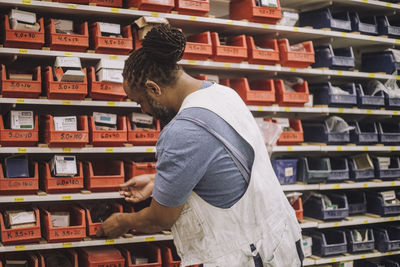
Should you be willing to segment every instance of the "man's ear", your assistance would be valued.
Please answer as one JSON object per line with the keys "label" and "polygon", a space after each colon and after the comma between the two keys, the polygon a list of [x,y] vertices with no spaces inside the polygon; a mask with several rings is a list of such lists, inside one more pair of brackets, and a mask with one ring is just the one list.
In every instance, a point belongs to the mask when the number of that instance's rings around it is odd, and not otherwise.
{"label": "man's ear", "polygon": [[149,80],[147,80],[145,84],[147,93],[150,95],[152,95],[154,97],[159,97],[162,93],[162,91],[160,87],[156,82]]}

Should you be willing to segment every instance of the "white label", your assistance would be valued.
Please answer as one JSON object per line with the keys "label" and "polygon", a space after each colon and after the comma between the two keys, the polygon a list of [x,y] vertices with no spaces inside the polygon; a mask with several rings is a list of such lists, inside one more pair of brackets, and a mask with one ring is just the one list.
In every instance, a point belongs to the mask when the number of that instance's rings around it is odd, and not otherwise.
{"label": "white label", "polygon": [[73,176],[77,174],[77,168],[76,157],[74,156],[65,156],[55,155],[51,162],[51,170],[54,175],[57,176],[63,177],[64,176]]}
{"label": "white label", "polygon": [[293,168],[291,167],[287,168],[285,168],[285,177],[288,177],[293,176]]}
{"label": "white label", "polygon": [[55,131],[77,131],[77,117],[75,116],[68,116],[64,117],[53,117]]}
{"label": "white label", "polygon": [[118,35],[121,34],[121,26],[118,24],[110,23],[98,22],[100,29],[101,32],[104,33],[114,34]]}
{"label": "white label", "polygon": [[33,111],[11,111],[10,113],[11,125],[11,129],[33,129],[34,127],[34,116]]}
{"label": "white label", "polygon": [[112,125],[116,125],[117,121],[117,116],[116,114],[102,113],[97,112],[93,112],[93,115],[95,123],[105,124]]}

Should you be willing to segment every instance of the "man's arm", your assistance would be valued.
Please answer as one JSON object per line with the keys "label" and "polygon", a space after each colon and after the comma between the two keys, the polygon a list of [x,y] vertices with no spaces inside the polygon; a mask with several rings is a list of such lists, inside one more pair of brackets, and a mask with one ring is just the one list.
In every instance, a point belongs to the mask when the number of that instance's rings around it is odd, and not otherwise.
{"label": "man's arm", "polygon": [[179,217],[183,207],[183,205],[176,207],[171,207],[163,206],[153,199],[150,206],[136,213],[115,213],[105,221],[97,232],[97,236],[119,237],[131,229],[135,229],[141,232],[148,233],[156,233],[161,231],[170,229]]}

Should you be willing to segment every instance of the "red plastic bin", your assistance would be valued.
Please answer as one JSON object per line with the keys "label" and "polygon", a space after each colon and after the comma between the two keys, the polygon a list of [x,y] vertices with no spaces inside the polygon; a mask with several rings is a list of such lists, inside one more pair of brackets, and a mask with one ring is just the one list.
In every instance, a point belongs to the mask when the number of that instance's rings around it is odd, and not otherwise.
{"label": "red plastic bin", "polygon": [[247,59],[248,55],[247,54],[247,48],[246,39],[245,35],[241,35],[230,38],[227,41],[227,45],[221,45],[220,43],[219,34],[215,32],[212,32],[211,35],[213,54],[211,57],[212,60],[217,61],[228,62],[239,63]]}
{"label": "red plastic bin", "polygon": [[116,248],[112,247],[86,247],[88,248],[83,248],[79,250],[79,261],[80,259],[79,267],[100,267],[104,266],[104,267],[108,266],[123,267],[125,266],[125,260],[122,256],[120,251]]}
{"label": "red plastic bin", "polygon": [[230,18],[236,20],[241,20],[245,19],[254,22],[272,24],[276,24],[282,17],[281,7],[279,0],[277,0],[277,7],[270,7],[256,6],[256,1],[252,0],[231,0],[230,3]]}
{"label": "red plastic bin", "polygon": [[78,124],[78,131],[55,131],[54,126],[54,120],[52,115],[46,115],[44,129],[44,141],[51,147],[84,147],[89,141],[89,131],[88,116],[77,116]]}
{"label": "red plastic bin", "polygon": [[180,14],[198,16],[205,16],[210,10],[210,5],[209,0],[175,0],[175,5],[174,10],[178,12]]}
{"label": "red plastic bin", "polygon": [[119,8],[123,7],[123,0],[89,0],[89,4],[92,5],[100,6],[115,7]]}
{"label": "red plastic bin", "polygon": [[[41,238],[41,234],[40,219],[39,212],[38,208],[34,207],[30,208],[27,207],[26,211],[34,211],[36,218],[36,225],[31,227],[27,227],[14,229],[6,229],[3,214],[0,213],[1,240],[2,244],[7,245],[11,245],[29,243],[38,242]],[[15,209],[21,209],[21,207],[15,207]]]}
{"label": "red plastic bin", "polygon": [[[75,250],[71,249],[63,249],[62,252],[70,261],[73,265],[74,267],[78,267],[78,254]],[[51,266],[46,265],[46,256],[56,252],[56,250],[43,250],[38,252],[39,263],[39,267],[53,267]]]}
{"label": "red plastic bin", "polygon": [[283,80],[276,80],[274,81],[275,85],[276,95],[277,101],[280,106],[302,106],[309,101],[309,94],[308,85],[307,81],[304,81],[304,83],[300,85],[296,85],[293,89],[297,92],[286,92]]}
{"label": "red plastic bin", "polygon": [[89,117],[90,131],[90,143],[94,146],[105,146],[112,147],[123,146],[127,141],[127,133],[126,116],[118,116],[117,121],[117,130],[96,130],[95,122],[94,121],[93,116]]}
{"label": "red plastic bin", "polygon": [[130,25],[123,27],[121,32],[123,37],[110,37],[102,36],[100,29],[99,22],[94,22],[96,23],[91,24],[90,29],[91,37],[90,35],[91,44],[91,48],[95,50],[96,53],[128,55],[133,49],[133,41],[131,27]]}
{"label": "red plastic bin", "polygon": [[208,81],[207,75],[198,75],[193,78],[200,80],[207,81]]}
{"label": "red plastic bin", "polygon": [[[2,260],[5,261],[6,259],[11,260],[27,260],[28,262],[28,266],[31,267],[39,267],[39,262],[37,256],[32,252],[16,252],[12,253],[2,254]],[[0,267],[2,266],[4,265],[5,267],[5,263],[2,265],[1,260],[0,259]]]}
{"label": "red plastic bin", "polygon": [[123,99],[127,97],[127,96],[123,88],[123,84],[121,83],[117,83],[102,81],[97,81],[94,67],[90,67],[89,70],[89,97],[96,100],[122,101]]}
{"label": "red plastic bin", "polygon": [[302,221],[303,219],[303,210],[302,199],[299,197],[292,205],[293,209],[294,208],[298,221]]}
{"label": "red plastic bin", "polygon": [[[163,267],[180,267],[181,260],[176,251],[175,246],[171,245],[172,246],[162,246],[161,250],[162,250]],[[192,266],[187,266],[190,267],[199,267],[202,265],[190,265]]]}
{"label": "red plastic bin", "polygon": [[3,43],[4,47],[20,48],[35,49],[39,49],[44,46],[45,40],[45,32],[44,27],[43,18],[37,19],[40,26],[40,30],[38,31],[14,30],[10,28],[9,18],[8,15],[4,15]]}
{"label": "red plastic bin", "polygon": [[54,19],[49,19],[46,26],[46,44],[53,50],[65,51],[84,52],[88,49],[89,45],[89,38],[88,23],[86,22],[81,23],[78,28],[80,33],[75,34],[57,33],[55,28]]}
{"label": "red plastic bin", "polygon": [[32,162],[29,166],[30,174],[31,174],[29,178],[5,178],[3,168],[0,162],[0,195],[12,195],[31,194],[35,193],[39,188],[39,168],[37,162]]}
{"label": "red plastic bin", "polygon": [[40,173],[42,188],[45,192],[50,193],[70,193],[79,192],[84,186],[83,171],[82,162],[77,162],[78,175],[73,177],[55,177],[51,175],[50,167],[48,162],[42,162],[40,165]]}
{"label": "red plastic bin", "polygon": [[211,57],[213,52],[211,39],[211,35],[209,31],[195,35],[189,36],[188,35],[187,40],[186,47],[184,53],[183,59],[204,60],[206,60]]}
{"label": "red plastic bin", "polygon": [[124,165],[123,161],[115,160],[94,160],[84,162],[84,170],[85,186],[89,191],[97,192],[118,191],[120,187],[120,184],[124,183],[125,177]]}
{"label": "red plastic bin", "polygon": [[89,3],[89,1],[87,0],[56,0],[55,2],[65,3],[69,3],[82,4],[84,5]]}
{"label": "red plastic bin", "polygon": [[275,94],[275,89],[273,80],[257,80],[248,82],[247,78],[239,78],[237,79],[230,79],[230,84],[234,90],[236,90],[246,104],[251,105],[270,105],[276,101]]}
{"label": "red plastic bin", "polygon": [[[270,40],[266,40],[255,42],[253,36],[247,36],[246,38],[248,50],[248,62],[251,64],[259,64],[272,65],[279,64],[280,60],[279,50],[278,43],[276,39]],[[274,51],[264,50],[256,47],[272,49]]]}
{"label": "red plastic bin", "polygon": [[[86,216],[87,234],[87,235],[91,237],[95,237],[96,235],[97,230],[101,227],[102,223],[96,223],[92,222],[91,214],[89,209],[85,208]],[[113,212],[118,213],[122,213],[123,211],[122,205],[117,203],[112,203],[113,208]]]}
{"label": "red plastic bin", "polygon": [[127,118],[128,136],[128,143],[139,146],[154,145],[156,144],[159,135],[161,130],[160,129],[160,123],[157,119],[156,123],[156,129],[133,129],[132,126],[131,122],[129,118]]}
{"label": "red plastic bin", "polygon": [[[68,205],[70,206],[50,206],[41,208],[42,231],[45,238],[49,243],[69,242],[76,241],[80,241],[86,237],[86,232],[85,213],[84,209],[74,206]],[[55,212],[58,211],[70,211],[70,227],[52,227],[51,212]]]}
{"label": "red plastic bin", "polygon": [[83,82],[68,82],[54,81],[52,67],[48,66],[46,68],[45,77],[46,89],[47,95],[49,99],[74,100],[84,100],[84,99],[88,92],[87,87],[87,77],[86,68],[83,68],[83,70],[85,77]]}
{"label": "red plastic bin", "polygon": [[[302,125],[300,120],[294,120],[290,119],[289,122],[290,128],[291,128],[295,131],[292,131],[282,132],[277,142],[277,145],[296,145],[302,143],[304,140],[304,135]],[[269,120],[271,121],[275,123],[276,123],[276,120]]]}
{"label": "red plastic bin", "polygon": [[3,97],[18,98],[38,98],[41,93],[42,89],[41,67],[39,66],[34,69],[33,76],[33,80],[31,81],[17,80],[13,80],[7,79],[7,74],[5,65],[1,64],[1,76],[0,91]]}
{"label": "red plastic bin", "polygon": [[306,52],[294,51],[292,50],[290,45],[288,39],[279,39],[278,42],[279,47],[281,64],[282,66],[300,68],[306,68],[315,62],[314,51],[313,45],[312,41],[302,42],[301,44],[305,47]]}
{"label": "red plastic bin", "polygon": [[232,88],[231,86],[230,79],[226,78],[220,78],[219,81],[220,84],[228,87]]}
{"label": "red plastic bin", "polygon": [[39,128],[38,115],[35,115],[34,129],[5,129],[4,122],[2,117],[0,114],[0,144],[7,147],[14,146],[22,146],[31,147],[36,145],[39,139]]}
{"label": "red plastic bin", "polygon": [[175,4],[173,0],[126,0],[126,4],[128,8],[135,8],[140,10],[153,11],[168,13],[173,9]]}
{"label": "red plastic bin", "polygon": [[130,161],[126,162],[125,167],[126,180],[129,180],[130,178],[144,174],[155,174],[156,172],[156,162],[141,162]]}
{"label": "red plastic bin", "polygon": [[[159,247],[153,245],[147,244],[135,244],[122,248],[122,250],[121,251],[125,259],[126,263],[125,267],[162,267],[162,263],[161,250]],[[132,250],[136,256],[141,257],[147,258],[150,262],[146,264],[133,264],[132,261],[131,254]]]}

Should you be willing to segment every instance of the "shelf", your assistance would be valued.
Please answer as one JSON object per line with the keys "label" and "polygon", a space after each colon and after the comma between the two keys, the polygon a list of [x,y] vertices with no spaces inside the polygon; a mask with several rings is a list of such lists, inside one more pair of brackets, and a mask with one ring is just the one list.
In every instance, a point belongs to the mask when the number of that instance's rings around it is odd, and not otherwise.
{"label": "shelf", "polygon": [[135,146],[131,147],[96,147],[74,148],[60,148],[38,147],[0,147],[0,154],[9,153],[38,153],[42,154],[63,153],[155,153],[155,147],[149,146]]}
{"label": "shelf", "polygon": [[303,229],[308,228],[320,228],[318,229],[330,228],[343,227],[348,226],[363,225],[381,223],[389,222],[400,221],[400,216],[385,217],[381,217],[367,214],[364,215],[352,216],[340,221],[334,221],[324,222],[310,218],[305,217],[302,223],[300,224]]}
{"label": "shelf", "polygon": [[316,259],[314,263],[315,265],[322,264],[332,263],[336,262],[349,261],[363,259],[370,258],[374,258],[400,254],[400,251],[394,251],[383,253],[379,252],[375,252],[360,254],[350,255],[350,254],[343,256],[339,256],[327,258],[322,258]]}
{"label": "shelf", "polygon": [[315,262],[316,261],[310,258],[305,258],[303,261],[303,266],[310,266],[314,265]]}
{"label": "shelf", "polygon": [[[163,13],[142,11],[131,9],[117,8],[83,5],[58,3],[42,1],[24,0],[2,0],[0,5],[4,7],[19,7],[28,10],[58,14],[91,17],[110,17],[123,19],[129,22],[136,18],[143,16],[151,16],[167,18],[172,25],[192,31],[208,29],[213,31],[226,32],[233,34],[242,34],[257,35],[269,33],[273,34],[277,33],[280,38],[288,37],[293,41],[300,41],[327,38],[331,38],[334,47],[347,47],[350,39],[353,47],[377,45],[396,45],[400,44],[400,40],[350,33],[289,26],[264,24],[208,17],[181,15],[173,13]],[[331,2],[324,0],[313,0],[316,2],[329,4]],[[379,5],[373,1],[368,0],[376,6],[384,6],[386,3]],[[361,0],[352,0],[353,3],[365,2]],[[294,0],[288,0],[289,4],[299,2]],[[392,5],[394,9],[399,5]],[[345,0],[339,1],[344,3]]]}
{"label": "shelf", "polygon": [[282,185],[283,191],[298,191],[321,190],[328,190],[351,189],[374,188],[396,187],[400,187],[400,179],[395,181],[375,181],[355,182],[349,181],[348,183],[326,184],[302,184]]}
{"label": "shelf", "polygon": [[48,194],[44,193],[44,195],[26,195],[0,196],[0,203],[8,203],[39,202],[62,201],[87,200],[95,200],[100,199],[98,200],[109,199],[123,199],[118,192],[111,192],[93,193],[87,192],[89,193],[75,193],[53,194]]}
{"label": "shelf", "polygon": [[291,184],[287,185],[282,185],[283,191],[302,191],[315,190],[319,190],[320,185],[318,184]]}
{"label": "shelf", "polygon": [[71,242],[59,243],[35,244],[22,245],[10,246],[0,246],[0,253],[4,252],[23,251],[44,250],[49,249],[53,249],[83,247],[97,246],[110,245],[115,245],[135,243],[146,242],[160,241],[169,240],[173,240],[172,235],[157,234],[155,235],[150,235],[136,236],[129,238],[105,239],[97,239],[86,241]]}
{"label": "shelf", "polygon": [[382,146],[378,145],[374,146],[367,146],[345,145],[306,145],[299,145],[295,146],[274,146],[272,151],[273,153],[292,152],[392,152],[396,151],[396,152],[400,151],[400,146]]}

